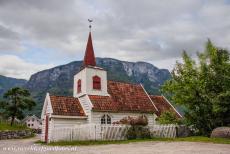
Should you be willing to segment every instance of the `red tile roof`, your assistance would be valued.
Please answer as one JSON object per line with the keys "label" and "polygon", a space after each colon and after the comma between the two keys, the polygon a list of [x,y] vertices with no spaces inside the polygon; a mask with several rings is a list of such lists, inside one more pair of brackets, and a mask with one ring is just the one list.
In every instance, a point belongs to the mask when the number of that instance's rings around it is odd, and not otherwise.
{"label": "red tile roof", "polygon": [[84,66],[96,66],[96,62],[94,52],[92,41],[91,33],[90,31],[87,44],[84,58],[83,65]]}
{"label": "red tile roof", "polygon": [[53,111],[53,114],[56,115],[73,116],[85,116],[84,110],[83,109],[79,102],[78,98],[63,96],[52,96],[51,94],[50,98]]}
{"label": "red tile roof", "polygon": [[96,111],[101,111],[122,112],[141,112],[146,113],[146,112],[150,113],[154,113],[157,111],[156,110],[150,99],[146,93],[145,92],[141,85],[135,84],[124,83],[112,81],[108,81],[108,92],[111,96],[103,96],[89,95],[89,97],[93,105],[93,110]]}
{"label": "red tile roof", "polygon": [[158,110],[158,112],[156,113],[159,117],[163,112],[168,111],[174,112],[177,116],[178,118],[182,116],[170,105],[170,103],[162,96],[156,96],[150,95],[150,97],[154,103]]}

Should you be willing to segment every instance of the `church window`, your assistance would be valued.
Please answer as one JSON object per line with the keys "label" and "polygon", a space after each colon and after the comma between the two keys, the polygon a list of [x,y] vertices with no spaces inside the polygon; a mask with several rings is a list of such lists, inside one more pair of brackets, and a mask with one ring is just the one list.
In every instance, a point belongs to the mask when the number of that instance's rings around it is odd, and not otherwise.
{"label": "church window", "polygon": [[77,83],[77,93],[80,93],[81,91],[81,80],[79,79]]}
{"label": "church window", "polygon": [[108,115],[103,115],[101,118],[101,124],[111,124],[111,117]]}
{"label": "church window", "polygon": [[93,89],[100,90],[101,90],[101,78],[97,76],[93,76]]}

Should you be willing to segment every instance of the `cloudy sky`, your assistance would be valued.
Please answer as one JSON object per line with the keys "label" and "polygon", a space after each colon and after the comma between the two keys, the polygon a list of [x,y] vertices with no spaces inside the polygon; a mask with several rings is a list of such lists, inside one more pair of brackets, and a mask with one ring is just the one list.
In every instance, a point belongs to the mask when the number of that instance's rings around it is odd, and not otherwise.
{"label": "cloudy sky", "polygon": [[38,0],[0,0],[0,75],[28,79],[30,75],[38,71],[62,64],[77,60],[82,60],[84,53],[89,30],[87,18],[91,18],[94,20],[92,29],[93,35],[94,50],[97,57],[109,57],[129,61],[144,61],[149,62],[160,68],[172,69],[176,60],[180,59],[182,50],[187,50],[191,56],[195,55],[197,51],[201,51],[208,37],[218,46],[230,49],[230,0],[108,0]]}

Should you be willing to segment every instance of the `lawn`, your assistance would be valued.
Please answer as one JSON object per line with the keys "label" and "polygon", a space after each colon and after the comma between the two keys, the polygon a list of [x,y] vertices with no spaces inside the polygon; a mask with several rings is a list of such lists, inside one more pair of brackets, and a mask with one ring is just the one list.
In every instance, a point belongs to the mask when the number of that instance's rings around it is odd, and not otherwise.
{"label": "lawn", "polygon": [[[52,142],[47,145],[54,146],[71,146],[76,145],[80,146],[95,145],[116,144],[125,144],[137,142],[141,142],[156,141],[175,142],[185,141],[190,142],[202,142],[209,143],[226,144],[230,144],[230,139],[216,138],[211,138],[199,136],[192,136],[194,137],[176,138],[161,138],[143,139],[128,140],[118,141],[66,141]],[[36,142],[39,143],[43,143],[41,142]]]}
{"label": "lawn", "polygon": [[20,124],[15,124],[11,126],[9,123],[1,122],[0,123],[0,131],[13,130],[21,130],[28,129],[28,127],[24,125]]}

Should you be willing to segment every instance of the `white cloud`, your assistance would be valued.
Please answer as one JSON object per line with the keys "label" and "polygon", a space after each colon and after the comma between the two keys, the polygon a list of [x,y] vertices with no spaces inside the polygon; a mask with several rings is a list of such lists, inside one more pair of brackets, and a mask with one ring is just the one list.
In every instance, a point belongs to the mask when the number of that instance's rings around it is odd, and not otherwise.
{"label": "white cloud", "polygon": [[30,75],[37,72],[46,69],[51,68],[55,65],[51,64],[42,65],[40,64],[35,64],[27,62],[20,58],[16,56],[12,55],[1,55],[0,58],[0,74],[5,76],[19,78],[25,79],[29,79]]}

